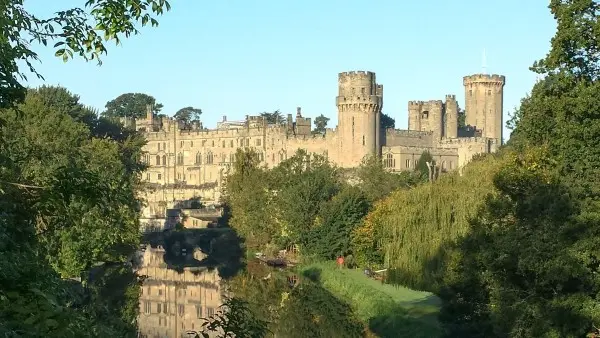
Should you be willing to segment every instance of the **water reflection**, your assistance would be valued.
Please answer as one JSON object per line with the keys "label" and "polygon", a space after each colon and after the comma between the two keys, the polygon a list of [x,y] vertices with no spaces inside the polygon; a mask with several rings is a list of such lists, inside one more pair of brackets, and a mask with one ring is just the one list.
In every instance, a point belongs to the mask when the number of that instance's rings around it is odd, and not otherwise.
{"label": "water reflection", "polygon": [[[217,270],[210,271],[206,268],[201,271],[185,268],[180,272],[168,268],[164,260],[165,251],[163,247],[152,248],[148,247],[143,254],[138,275],[146,276],[141,288],[139,324],[140,336],[149,338],[160,337],[189,337],[186,332],[199,330],[205,318],[213,315],[222,303],[220,279]],[[194,259],[201,261],[207,256],[198,248],[193,251]]]}

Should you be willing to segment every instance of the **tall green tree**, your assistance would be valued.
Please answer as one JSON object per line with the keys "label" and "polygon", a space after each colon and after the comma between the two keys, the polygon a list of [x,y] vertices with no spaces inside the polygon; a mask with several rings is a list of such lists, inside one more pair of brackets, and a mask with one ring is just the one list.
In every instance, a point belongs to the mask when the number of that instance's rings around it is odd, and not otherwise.
{"label": "tall green tree", "polygon": [[192,122],[199,121],[202,113],[201,109],[189,106],[180,109],[175,113],[173,117],[177,120],[182,121],[188,124]]}
{"label": "tall green tree", "polygon": [[279,110],[277,110],[273,112],[264,112],[259,115],[265,118],[268,124],[279,124],[277,125],[285,124],[286,120],[282,114]]}
{"label": "tall green tree", "polygon": [[57,12],[50,17],[38,17],[27,11],[23,0],[9,0],[0,2],[0,20],[3,28],[0,34],[0,49],[4,52],[0,56],[0,107],[7,107],[25,98],[25,88],[20,81],[26,79],[18,64],[23,64],[37,76],[42,77],[35,69],[34,62],[38,60],[38,56],[31,48],[30,42],[36,42],[45,45],[52,44],[57,56],[67,60],[75,55],[87,60],[97,60],[100,64],[100,56],[106,52],[105,42],[112,40],[119,44],[122,38],[139,33],[136,24],[158,26],[157,16],[170,9],[170,4],[164,0],[129,0],[125,3],[119,0],[88,0],[79,7]]}
{"label": "tall green tree", "polygon": [[381,113],[380,123],[382,128],[385,130],[388,129],[394,129],[395,127],[395,120],[391,117],[388,115],[384,113]]}
{"label": "tall green tree", "polygon": [[153,114],[158,114],[161,110],[163,106],[162,104],[156,102],[155,98],[149,95],[141,93],[127,93],[121,95],[114,99],[106,103],[105,110],[102,115],[108,118],[130,117],[137,118],[145,118],[147,114],[147,105],[153,105]]}
{"label": "tall green tree", "polygon": [[297,244],[303,246],[309,241],[310,231],[314,225],[315,219],[324,204],[334,196],[341,188],[338,170],[330,165],[327,159],[322,156],[309,154],[304,150],[300,149],[291,157],[281,163],[271,171],[271,182],[274,193],[273,203],[275,219],[283,233],[280,238],[282,245]]}
{"label": "tall green tree", "polygon": [[322,114],[318,116],[317,116],[314,121],[315,128],[313,130],[313,134],[324,134],[326,130],[328,122],[330,119]]}
{"label": "tall green tree", "polygon": [[404,171],[400,173],[391,173],[385,169],[380,156],[369,156],[362,161],[357,171],[357,175],[360,181],[359,187],[372,202],[376,201],[388,195],[392,192],[398,189],[407,189],[412,187],[423,181],[420,174],[409,171]]}

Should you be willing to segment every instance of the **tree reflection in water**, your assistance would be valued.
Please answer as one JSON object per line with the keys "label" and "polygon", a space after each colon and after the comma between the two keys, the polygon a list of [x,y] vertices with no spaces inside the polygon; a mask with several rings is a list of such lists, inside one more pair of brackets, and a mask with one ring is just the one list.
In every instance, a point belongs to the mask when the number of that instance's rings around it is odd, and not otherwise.
{"label": "tree reflection in water", "polygon": [[[146,249],[138,265],[138,274],[145,276],[140,297],[139,329],[141,337],[194,337],[186,332],[201,332],[204,319],[217,313],[225,298],[232,296],[246,304],[254,318],[268,323],[269,337],[363,337],[364,327],[347,304],[339,300],[319,285],[318,278],[300,276],[292,271],[271,268],[254,259],[244,262],[243,243],[233,230],[225,228],[211,229],[187,229],[149,234],[144,238]],[[264,332],[257,337],[265,336]]]}

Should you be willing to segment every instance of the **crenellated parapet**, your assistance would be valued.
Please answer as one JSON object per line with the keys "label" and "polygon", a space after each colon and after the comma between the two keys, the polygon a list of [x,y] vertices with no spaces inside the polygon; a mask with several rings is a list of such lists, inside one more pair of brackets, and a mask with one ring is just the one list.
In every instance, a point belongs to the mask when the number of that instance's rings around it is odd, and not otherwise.
{"label": "crenellated parapet", "polygon": [[473,74],[475,75],[463,76],[463,86],[477,85],[498,86],[503,87],[505,84],[505,76],[501,75],[494,74],[488,75],[490,74]]}

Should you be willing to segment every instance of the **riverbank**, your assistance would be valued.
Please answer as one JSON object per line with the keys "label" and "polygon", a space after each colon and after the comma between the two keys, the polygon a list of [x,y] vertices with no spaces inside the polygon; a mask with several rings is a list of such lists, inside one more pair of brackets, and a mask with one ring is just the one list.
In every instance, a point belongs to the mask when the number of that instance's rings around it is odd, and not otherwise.
{"label": "riverbank", "polygon": [[431,293],[412,290],[403,287],[384,284],[379,281],[369,278],[359,269],[339,269],[334,262],[324,262],[298,267],[298,271],[303,275],[317,282],[337,297],[349,303],[357,315],[369,328],[372,333],[379,337],[437,337],[441,333],[437,319],[440,303],[438,297]]}

